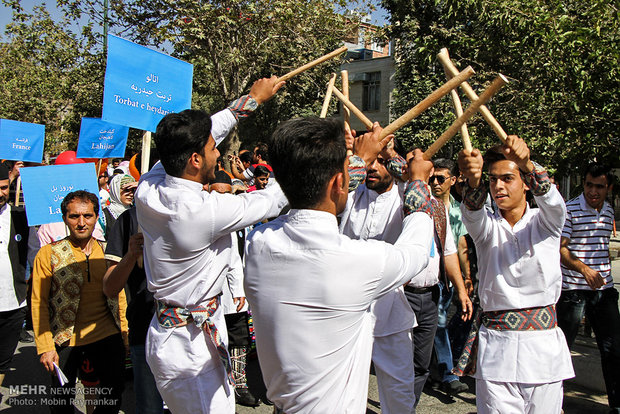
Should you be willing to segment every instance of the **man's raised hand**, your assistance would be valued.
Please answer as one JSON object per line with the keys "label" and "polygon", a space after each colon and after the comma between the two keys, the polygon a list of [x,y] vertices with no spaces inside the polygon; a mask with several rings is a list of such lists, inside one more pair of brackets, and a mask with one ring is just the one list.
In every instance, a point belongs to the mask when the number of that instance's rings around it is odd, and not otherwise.
{"label": "man's raised hand", "polygon": [[263,78],[256,81],[252,86],[249,95],[256,100],[259,105],[267,101],[273,97],[277,92],[285,83],[284,81],[278,82],[278,77],[274,75],[270,78]]}
{"label": "man's raised hand", "polygon": [[460,172],[467,178],[469,187],[473,188],[477,188],[480,184],[482,176],[483,158],[479,150],[475,148],[470,151],[464,149],[459,152],[458,159],[458,164]]}
{"label": "man's raised hand", "polygon": [[408,166],[408,176],[411,181],[417,180],[421,180],[428,183],[429,178],[431,173],[433,169],[433,164],[431,161],[424,159],[422,149],[416,148],[415,150],[409,153],[407,158]]}
{"label": "man's raised hand", "polygon": [[361,136],[355,138],[353,153],[363,159],[367,165],[371,164],[377,157],[377,156],[394,136],[393,134],[388,135],[381,140],[380,136],[382,129],[378,122],[374,122],[372,131],[368,132]]}
{"label": "man's raised hand", "polygon": [[524,140],[515,135],[510,135],[506,138],[506,142],[503,147],[503,153],[507,159],[516,163],[520,170],[526,173],[529,173],[533,171],[534,167],[530,159],[530,152]]}

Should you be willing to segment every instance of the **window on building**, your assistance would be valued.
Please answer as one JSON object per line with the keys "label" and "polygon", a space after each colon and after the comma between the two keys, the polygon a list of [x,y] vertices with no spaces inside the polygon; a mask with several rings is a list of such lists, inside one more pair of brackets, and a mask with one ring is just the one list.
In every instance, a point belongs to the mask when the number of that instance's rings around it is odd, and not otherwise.
{"label": "window on building", "polygon": [[380,110],[381,93],[380,92],[380,84],[381,72],[371,72],[367,74],[367,79],[363,83],[363,105],[362,110]]}

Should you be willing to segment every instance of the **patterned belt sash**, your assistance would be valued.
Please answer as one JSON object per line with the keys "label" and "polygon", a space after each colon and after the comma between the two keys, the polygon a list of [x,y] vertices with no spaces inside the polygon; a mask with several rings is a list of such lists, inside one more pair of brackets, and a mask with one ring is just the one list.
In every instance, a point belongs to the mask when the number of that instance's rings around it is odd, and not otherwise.
{"label": "patterned belt sash", "polygon": [[461,376],[475,374],[476,368],[478,345],[478,336],[480,325],[483,324],[486,328],[496,330],[511,330],[516,331],[543,330],[554,329],[557,325],[557,317],[554,304],[549,306],[516,310],[483,312],[476,315],[467,339],[462,353],[457,364],[452,371],[455,375]]}
{"label": "patterned belt sash", "polygon": [[165,328],[181,327],[193,322],[201,329],[206,332],[217,349],[220,359],[226,370],[228,379],[233,386],[235,385],[232,370],[232,365],[228,351],[222,340],[218,330],[211,318],[219,307],[219,295],[209,300],[205,306],[198,306],[191,308],[182,308],[169,306],[163,302],[157,301],[157,317],[159,325]]}

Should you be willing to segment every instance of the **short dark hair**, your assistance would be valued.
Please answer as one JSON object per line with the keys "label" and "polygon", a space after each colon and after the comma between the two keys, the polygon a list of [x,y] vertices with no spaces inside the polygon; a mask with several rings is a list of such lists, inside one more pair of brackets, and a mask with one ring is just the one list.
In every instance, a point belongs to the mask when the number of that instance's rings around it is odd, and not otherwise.
{"label": "short dark hair", "polygon": [[85,190],[76,190],[78,191],[71,192],[66,195],[61,203],[61,210],[63,218],[66,217],[68,204],[69,204],[75,200],[78,200],[84,202],[89,202],[93,205],[93,209],[96,215],[99,215],[99,197],[92,193]]}
{"label": "short dark hair", "polygon": [[160,160],[167,174],[177,177],[181,176],[191,155],[196,152],[204,156],[204,148],[211,134],[211,118],[205,111],[188,109],[178,113],[172,113],[165,116],[159,123],[153,137],[160,157]]}
{"label": "short dark hair", "polygon": [[265,161],[269,162],[269,148],[267,144],[263,142],[260,142],[256,144],[255,151],[255,155],[260,156],[263,161]]}
{"label": "short dark hair", "polygon": [[239,160],[242,162],[252,163],[252,153],[248,151],[244,152],[239,154]]}
{"label": "short dark hair", "polygon": [[451,176],[458,176],[458,169],[455,162],[449,159],[443,158],[440,158],[433,160],[433,167],[436,169],[447,169],[449,172]]}
{"label": "short dark hair", "polygon": [[274,132],[269,147],[269,154],[275,177],[289,201],[292,208],[313,208],[321,201],[330,179],[337,173],[343,171],[346,153],[343,122],[335,119],[324,119],[311,117],[293,119],[281,123]]}
{"label": "short dark hair", "polygon": [[270,171],[265,166],[261,165],[257,165],[254,170],[253,176],[255,177],[260,176],[270,175]]}
{"label": "short dark hair", "polygon": [[611,167],[597,162],[593,162],[587,166],[583,176],[584,182],[587,174],[594,178],[604,175],[607,181],[607,186],[613,185],[615,177],[611,170]]}
{"label": "short dark hair", "polygon": [[503,145],[495,145],[486,151],[483,157],[484,165],[488,170],[493,163],[500,161],[507,160],[503,152]]}

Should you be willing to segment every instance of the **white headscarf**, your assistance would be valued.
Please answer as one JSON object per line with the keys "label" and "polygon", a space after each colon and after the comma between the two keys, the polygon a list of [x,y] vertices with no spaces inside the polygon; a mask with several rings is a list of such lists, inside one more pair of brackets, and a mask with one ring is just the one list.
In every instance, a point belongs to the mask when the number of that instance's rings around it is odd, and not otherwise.
{"label": "white headscarf", "polygon": [[131,175],[123,174],[116,174],[111,180],[109,184],[110,203],[107,207],[112,216],[116,219],[126,210],[130,208],[130,205],[125,205],[122,203],[120,198],[121,194],[121,189],[123,185],[136,181]]}

